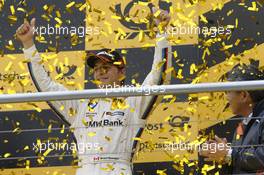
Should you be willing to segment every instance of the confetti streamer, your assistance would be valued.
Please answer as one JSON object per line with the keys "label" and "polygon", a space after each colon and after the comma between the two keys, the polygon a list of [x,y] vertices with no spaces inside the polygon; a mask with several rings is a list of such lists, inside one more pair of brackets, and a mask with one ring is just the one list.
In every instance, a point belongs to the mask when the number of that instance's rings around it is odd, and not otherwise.
{"label": "confetti streamer", "polygon": [[11,14],[14,15],[15,15],[15,9],[13,5],[11,5],[10,8]]}
{"label": "confetti streamer", "polygon": [[75,5],[75,1],[71,2],[70,3],[66,5],[67,10],[68,9]]}
{"label": "confetti streamer", "polygon": [[251,11],[255,11],[256,12],[260,10],[257,8],[256,2],[252,2],[252,7],[248,7],[248,10]]}
{"label": "confetti streamer", "polygon": [[4,158],[7,158],[11,156],[11,153],[5,153],[4,156]]}

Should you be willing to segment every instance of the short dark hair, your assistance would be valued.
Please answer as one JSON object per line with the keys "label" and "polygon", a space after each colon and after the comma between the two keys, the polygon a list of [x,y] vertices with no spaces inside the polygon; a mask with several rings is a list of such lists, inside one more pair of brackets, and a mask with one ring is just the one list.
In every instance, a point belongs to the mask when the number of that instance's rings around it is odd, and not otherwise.
{"label": "short dark hair", "polygon": [[[251,64],[247,65],[243,63],[244,64],[238,64],[232,68],[233,69],[226,74],[226,77],[228,81],[243,81],[260,80],[264,80],[264,72],[260,70],[258,64]],[[260,101],[264,99],[264,90],[257,90],[255,91],[248,91],[250,95],[250,96],[254,103],[258,103]]]}
{"label": "short dark hair", "polygon": [[[102,52],[106,52],[111,54],[115,56],[114,57],[116,58],[116,61],[121,60],[123,59],[121,54],[118,51],[107,48],[104,48],[102,49],[97,53]],[[88,58],[91,53],[90,51],[86,51],[86,63],[88,67],[94,68],[94,66],[96,62],[96,60],[94,61],[90,64],[88,62]],[[112,64],[115,66],[120,70],[122,69],[126,69],[126,65],[124,64],[120,65],[122,66]],[[121,85],[125,85],[126,77],[123,77],[125,78],[120,81]]]}

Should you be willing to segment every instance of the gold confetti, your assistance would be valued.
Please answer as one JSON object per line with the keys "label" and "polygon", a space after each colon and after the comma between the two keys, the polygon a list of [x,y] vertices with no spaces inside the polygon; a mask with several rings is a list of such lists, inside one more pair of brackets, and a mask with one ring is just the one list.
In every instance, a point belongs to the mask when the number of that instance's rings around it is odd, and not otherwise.
{"label": "gold confetti", "polygon": [[25,70],[25,66],[24,66],[23,62],[20,62],[18,63],[20,68],[23,70]]}
{"label": "gold confetti", "polygon": [[184,78],[182,74],[183,70],[181,69],[179,69],[177,76],[178,79],[183,79]]}
{"label": "gold confetti", "polygon": [[174,67],[169,67],[171,68],[166,69],[165,72],[167,74],[173,71],[174,69]]}
{"label": "gold confetti", "polygon": [[19,7],[18,6],[17,11],[24,12],[25,14],[26,10],[23,8]]}
{"label": "gold confetti", "polygon": [[30,160],[26,160],[26,169],[28,170],[30,166]]}
{"label": "gold confetti", "polygon": [[235,41],[235,46],[238,46],[241,40],[239,39],[237,39],[236,43]]}
{"label": "gold confetti", "polygon": [[48,133],[51,133],[52,125],[51,123],[48,127]]}
{"label": "gold confetti", "polygon": [[60,133],[63,134],[65,130],[65,125],[62,125],[62,129],[61,129]]}
{"label": "gold confetti", "polygon": [[[16,23],[17,21],[17,16],[11,15],[9,15],[8,18],[10,21],[10,23]],[[9,46],[6,46],[6,48],[8,48],[10,50],[15,50]]]}
{"label": "gold confetti", "polygon": [[148,6],[149,2],[144,2],[140,1],[139,0],[138,5],[144,6]]}
{"label": "gold confetti", "polygon": [[157,174],[160,175],[168,175],[165,173],[166,169],[164,170],[157,170]]}
{"label": "gold confetti", "polygon": [[142,139],[138,137],[134,137],[136,138],[133,138],[133,140],[137,141],[141,141]]}
{"label": "gold confetti", "polygon": [[8,143],[8,140],[4,139],[4,143]]}
{"label": "gold confetti", "polygon": [[45,156],[46,157],[53,149],[48,148],[43,154],[43,156]]}
{"label": "gold confetti", "polygon": [[90,137],[94,137],[96,134],[96,132],[88,132],[87,136],[88,135]]}
{"label": "gold confetti", "polygon": [[98,80],[92,80],[90,81],[96,85],[98,85],[102,84],[102,82]]}
{"label": "gold confetti", "polygon": [[10,157],[12,155],[9,153],[5,153],[4,156],[4,158]]}
{"label": "gold confetti", "polygon": [[114,169],[113,165],[107,164],[107,167],[105,168],[101,167],[100,169],[104,171],[113,171]]}
{"label": "gold confetti", "polygon": [[15,9],[13,5],[11,5],[10,8],[11,14],[14,15],[15,13]]}
{"label": "gold confetti", "polygon": [[161,11],[159,10],[158,10],[152,15],[156,18],[160,15]]}
{"label": "gold confetti", "polygon": [[56,16],[59,18],[61,18],[61,14],[59,10],[56,11]]}
{"label": "gold confetti", "polygon": [[21,82],[23,86],[27,86],[31,81],[28,79],[23,79],[25,80],[21,80]]}
{"label": "gold confetti", "polygon": [[238,18],[236,18],[235,23],[235,28],[238,28]]}
{"label": "gold confetti", "polygon": [[22,149],[25,150],[29,150],[29,146],[26,146]]}
{"label": "gold confetti", "polygon": [[16,91],[12,89],[8,89],[7,92],[9,94],[15,94],[16,92]]}
{"label": "gold confetti", "polygon": [[198,69],[194,63],[192,65],[191,63],[190,69],[190,73],[191,75],[198,71]]}
{"label": "gold confetti", "polygon": [[210,57],[211,52],[210,54],[209,48],[206,48],[204,51],[202,56],[202,60],[204,60],[206,55],[209,55]]}
{"label": "gold confetti", "polygon": [[121,62],[115,62],[112,64],[117,65],[121,65],[123,63]]}
{"label": "gold confetti", "polygon": [[62,79],[63,77],[63,73],[61,73],[55,76],[55,80]]}
{"label": "gold confetti", "polygon": [[251,11],[259,11],[259,9],[257,7],[256,2],[252,2],[252,7],[248,7],[248,10]]}
{"label": "gold confetti", "polygon": [[204,15],[200,15],[201,21],[207,24],[208,22],[205,16]]}
{"label": "gold confetti", "polygon": [[175,51],[173,52],[174,58],[176,58],[178,57],[177,51]]}
{"label": "gold confetti", "polygon": [[42,110],[41,108],[37,107],[33,107],[36,111],[40,113]]}
{"label": "gold confetti", "polygon": [[63,23],[60,18],[56,17],[55,16],[55,21],[56,21],[61,25]]}
{"label": "gold confetti", "polygon": [[87,4],[85,2],[79,9],[79,11],[82,11],[86,8]]}
{"label": "gold confetti", "polygon": [[67,7],[65,8],[69,8],[68,9],[75,5],[75,1],[71,2],[65,6]]}
{"label": "gold confetti", "polygon": [[44,10],[46,11],[48,9],[48,5],[46,3],[43,7]]}
{"label": "gold confetti", "polygon": [[203,97],[199,97],[198,100],[200,101],[205,100],[209,100],[210,97],[208,96],[201,96]]}
{"label": "gold confetti", "polygon": [[15,48],[13,44],[13,41],[11,40],[9,40],[8,45],[5,46],[7,49],[12,51],[16,49]]}
{"label": "gold confetti", "polygon": [[123,19],[119,16],[112,15],[111,18],[114,19],[120,20]]}
{"label": "gold confetti", "polygon": [[142,30],[139,31],[138,40],[140,42],[144,42],[144,31]]}
{"label": "gold confetti", "polygon": [[84,118],[83,117],[82,122],[84,126],[88,126],[88,124]]}
{"label": "gold confetti", "polygon": [[105,136],[105,138],[109,143],[111,141],[111,137]]}
{"label": "gold confetti", "polygon": [[66,108],[62,105],[60,107],[61,112],[62,111]]}
{"label": "gold confetti", "polygon": [[162,98],[166,99],[173,98],[173,95],[166,95]]}
{"label": "gold confetti", "polygon": [[75,86],[75,82],[73,81],[67,81],[66,84],[70,86]]}

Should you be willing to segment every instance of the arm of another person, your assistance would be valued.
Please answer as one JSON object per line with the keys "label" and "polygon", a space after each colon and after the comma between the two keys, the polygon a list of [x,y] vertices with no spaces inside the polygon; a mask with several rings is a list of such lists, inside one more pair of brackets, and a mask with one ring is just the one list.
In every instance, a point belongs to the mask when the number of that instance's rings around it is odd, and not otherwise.
{"label": "arm of another person", "polygon": [[258,146],[243,148],[237,152],[235,151],[232,152],[232,157],[234,157],[236,161],[236,163],[239,163],[241,167],[243,167],[244,170],[249,171],[264,170],[264,129],[264,120],[262,120],[258,133],[259,133],[257,137],[258,137],[260,141],[258,144]]}

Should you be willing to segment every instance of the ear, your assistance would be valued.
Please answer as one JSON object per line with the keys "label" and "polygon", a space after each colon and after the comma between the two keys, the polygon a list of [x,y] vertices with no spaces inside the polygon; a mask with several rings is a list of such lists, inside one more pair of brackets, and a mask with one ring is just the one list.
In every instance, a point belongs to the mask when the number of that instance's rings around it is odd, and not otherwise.
{"label": "ear", "polygon": [[122,73],[124,76],[126,73],[126,69],[125,68],[121,68],[119,69],[120,73]]}
{"label": "ear", "polygon": [[250,95],[248,91],[241,91],[241,99],[243,103],[245,103],[250,102],[251,104],[251,99]]}

